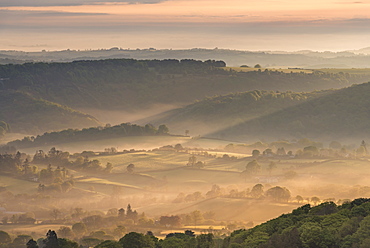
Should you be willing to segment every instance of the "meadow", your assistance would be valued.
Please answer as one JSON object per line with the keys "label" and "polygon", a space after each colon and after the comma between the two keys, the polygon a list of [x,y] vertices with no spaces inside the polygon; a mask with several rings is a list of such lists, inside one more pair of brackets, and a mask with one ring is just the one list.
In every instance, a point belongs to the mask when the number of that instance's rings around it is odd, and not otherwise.
{"label": "meadow", "polygon": [[[39,238],[49,229],[59,230],[62,226],[70,227],[75,223],[82,220],[71,216],[76,209],[83,209],[85,216],[96,214],[104,216],[114,209],[124,208],[129,204],[138,212],[157,223],[162,216],[181,216],[183,224],[177,227],[154,224],[147,225],[124,222],[126,232],[152,230],[159,238],[164,238],[166,234],[174,230],[183,231],[190,228],[197,233],[213,232],[217,235],[227,234],[236,229],[251,227],[277,217],[307,203],[315,205],[325,201],[341,202],[358,197],[370,197],[370,185],[367,178],[370,174],[370,160],[366,157],[328,157],[317,155],[309,157],[279,156],[275,154],[276,147],[272,147],[273,155],[260,155],[254,158],[251,153],[252,147],[244,151],[233,152],[224,148],[231,142],[223,140],[180,136],[140,136],[104,140],[59,144],[56,148],[70,152],[72,162],[82,151],[90,151],[89,159],[98,161],[103,166],[110,162],[113,168],[109,173],[78,168],[71,165],[66,167],[73,176],[74,186],[68,192],[40,193],[39,183],[5,175],[0,176],[0,186],[11,192],[13,199],[27,199],[14,210],[20,213],[30,213],[37,220],[35,224],[9,223],[0,227],[13,235],[26,234]],[[275,187],[280,187],[288,190],[290,195],[288,200],[278,201],[268,197],[268,190]],[[260,167],[259,171],[251,176],[243,174],[248,164],[256,159]],[[1,217],[10,216],[8,206],[4,200],[5,194],[0,192],[5,212],[0,213]],[[40,149],[50,150],[45,147],[35,147],[21,150],[29,154],[32,161],[33,151]],[[31,163],[40,170],[46,170],[48,165],[40,163]],[[193,156],[203,166],[195,166],[188,163]],[[202,216],[195,224],[190,217],[196,212]],[[118,147],[117,152],[107,153],[105,148]],[[56,219],[51,215],[56,208],[60,213],[60,217]],[[261,185],[259,196],[253,193],[257,185]],[[113,226],[100,229],[112,234]],[[182,149],[175,149],[175,144],[182,144]],[[37,199],[46,203],[38,206]],[[127,170],[130,164],[134,165],[132,170]],[[52,164],[52,171],[57,167]]]}

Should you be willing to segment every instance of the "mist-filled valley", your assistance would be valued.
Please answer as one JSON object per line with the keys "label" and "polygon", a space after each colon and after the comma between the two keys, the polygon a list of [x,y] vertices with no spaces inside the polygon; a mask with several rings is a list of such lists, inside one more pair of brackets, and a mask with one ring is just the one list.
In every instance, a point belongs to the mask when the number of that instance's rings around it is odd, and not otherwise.
{"label": "mist-filled valley", "polygon": [[315,69],[271,67],[267,68],[258,64],[229,67],[223,60],[172,59],[159,57],[149,60],[124,59],[82,60],[70,62],[35,62],[0,65],[0,247],[41,247],[45,248],[84,247],[108,248],[127,247],[367,247],[370,186],[367,177],[370,173],[368,147],[370,125],[369,112],[370,69]]}

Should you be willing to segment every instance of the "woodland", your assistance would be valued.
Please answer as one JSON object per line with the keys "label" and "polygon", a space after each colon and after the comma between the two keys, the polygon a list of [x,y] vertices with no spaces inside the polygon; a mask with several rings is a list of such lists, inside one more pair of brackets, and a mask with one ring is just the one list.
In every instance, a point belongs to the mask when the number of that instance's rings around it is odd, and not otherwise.
{"label": "woodland", "polygon": [[[243,247],[352,248],[369,247],[370,186],[367,179],[370,174],[368,146],[370,126],[369,111],[370,69],[341,69],[265,68],[263,60],[231,67],[222,59],[147,58],[143,54],[149,51],[136,51],[142,58],[116,58],[93,60],[89,56],[71,62],[63,51],[59,55],[61,60],[37,62],[36,54],[28,54],[30,62],[23,63],[25,54],[3,53],[18,62],[0,64],[0,247],[13,248],[123,248],[145,247],[166,248],[170,247],[229,248]],[[309,56],[327,57],[335,56],[323,53]],[[70,51],[70,56],[78,56],[77,52]],[[153,49],[153,54],[165,53]],[[98,51],[100,55],[109,51]]]}

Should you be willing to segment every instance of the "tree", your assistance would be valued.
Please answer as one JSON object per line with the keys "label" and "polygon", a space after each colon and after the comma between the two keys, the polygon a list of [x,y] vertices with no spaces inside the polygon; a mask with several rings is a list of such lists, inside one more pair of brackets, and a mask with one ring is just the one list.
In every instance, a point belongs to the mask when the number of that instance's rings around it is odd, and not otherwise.
{"label": "tree", "polygon": [[110,240],[106,240],[99,244],[94,247],[95,248],[122,248],[122,246],[119,242]]}
{"label": "tree", "polygon": [[112,171],[113,167],[113,165],[109,162],[108,161],[104,170],[104,172],[110,173]]}
{"label": "tree", "polygon": [[72,231],[78,236],[82,236],[87,232],[87,228],[85,224],[80,222],[81,223],[76,223],[72,225]]}
{"label": "tree", "polygon": [[275,186],[277,187],[270,188],[270,189],[266,191],[266,196],[269,197],[275,201],[280,202],[286,202],[290,199],[291,195],[289,190],[287,188],[283,187]]}
{"label": "tree", "polygon": [[253,150],[252,153],[252,157],[254,158],[258,158],[260,155],[260,151],[258,150]]}
{"label": "tree", "polygon": [[194,224],[194,226],[195,226],[203,221],[203,217],[202,213],[198,210],[196,210],[190,213],[190,215],[191,219]]}
{"label": "tree", "polygon": [[167,126],[163,124],[159,126],[158,129],[157,134],[161,134],[159,135],[164,134],[168,134],[169,132],[169,130]]}
{"label": "tree", "polygon": [[126,212],[126,218],[129,219],[134,220],[132,221],[136,222],[138,218],[138,214],[136,210],[134,212],[132,209],[130,204],[128,204]]}
{"label": "tree", "polygon": [[43,248],[58,248],[60,247],[58,241],[57,235],[55,231],[49,230],[46,235],[46,239],[43,240],[43,244],[44,244]]}
{"label": "tree", "polygon": [[253,67],[256,68],[262,68],[260,64],[257,64]]}
{"label": "tree", "polygon": [[247,164],[246,167],[245,172],[249,175],[254,175],[258,173],[260,171],[261,167],[258,163],[257,160],[253,160]]}
{"label": "tree", "polygon": [[89,237],[85,237],[81,239],[81,243],[86,246],[89,247],[93,247],[101,243],[103,240],[97,238],[91,237],[87,236]]}
{"label": "tree", "polygon": [[59,228],[58,232],[60,237],[67,238],[72,238],[74,236],[72,231],[71,228],[70,228],[66,226],[63,226]]}
{"label": "tree", "polygon": [[173,216],[161,216],[159,222],[161,225],[166,226],[170,226],[172,227],[177,226],[181,226],[181,219],[180,217],[176,215],[171,215]]}
{"label": "tree", "polygon": [[214,241],[213,239],[214,237],[212,233],[207,233],[209,234],[202,234],[197,236],[196,238],[197,244],[197,248],[210,248],[214,247]]}
{"label": "tree", "polygon": [[131,163],[127,166],[126,170],[127,168],[127,172],[131,174],[135,172],[134,171],[135,165]]}
{"label": "tree", "polygon": [[317,205],[317,203],[321,201],[320,200],[318,197],[315,196],[311,198],[311,201],[315,204],[313,205]]}
{"label": "tree", "polygon": [[38,247],[37,242],[32,239],[30,239],[26,244],[27,248],[39,248],[39,245]]}
{"label": "tree", "polygon": [[11,242],[12,241],[9,234],[4,231],[1,231],[0,229],[0,244],[6,244]]}
{"label": "tree", "polygon": [[174,149],[178,152],[181,150],[183,150],[183,148],[181,144],[176,144],[174,147]]}
{"label": "tree", "polygon": [[317,156],[319,153],[319,151],[317,147],[315,146],[306,146],[308,147],[304,147],[303,150],[304,155],[306,155],[310,157],[315,156]]}
{"label": "tree", "polygon": [[97,228],[101,225],[103,221],[103,217],[99,215],[90,215],[92,216],[88,216],[82,219],[83,223],[90,228]]}
{"label": "tree", "polygon": [[299,195],[298,194],[295,198],[298,203],[304,202],[302,201],[304,200],[302,196]]}
{"label": "tree", "polygon": [[194,166],[196,164],[197,160],[198,159],[194,156],[196,155],[193,155],[189,157],[188,164],[186,165],[190,166]]}
{"label": "tree", "polygon": [[51,216],[55,219],[53,220],[57,220],[60,215],[61,215],[61,211],[57,209],[53,209],[50,214],[51,214]]}
{"label": "tree", "polygon": [[123,226],[120,225],[116,227],[113,232],[114,236],[118,237],[122,237],[126,232],[126,228]]}
{"label": "tree", "polygon": [[79,244],[77,242],[73,241],[63,238],[58,238],[58,241],[59,247],[64,248],[79,248]]}
{"label": "tree", "polygon": [[121,220],[125,219],[126,215],[125,214],[125,209],[124,208],[120,208],[118,211],[118,218]]}
{"label": "tree", "polygon": [[164,239],[161,243],[160,241],[160,246],[163,248],[181,248],[186,247],[185,240],[184,240],[180,238],[174,237]]}
{"label": "tree", "polygon": [[250,193],[253,198],[258,198],[262,196],[263,196],[264,190],[263,191],[264,186],[261,184],[257,184],[254,186],[253,187]]}
{"label": "tree", "polygon": [[119,242],[123,248],[154,248],[155,246],[155,244],[153,240],[148,236],[144,236],[143,234],[134,232],[130,232],[120,239]]}

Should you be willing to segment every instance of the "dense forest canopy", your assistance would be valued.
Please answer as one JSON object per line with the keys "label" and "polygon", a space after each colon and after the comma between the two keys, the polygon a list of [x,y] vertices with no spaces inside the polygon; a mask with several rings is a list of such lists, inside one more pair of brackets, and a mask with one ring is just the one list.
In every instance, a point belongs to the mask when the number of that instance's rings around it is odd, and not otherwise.
{"label": "dense forest canopy", "polygon": [[232,233],[231,236],[225,239],[223,247],[257,247],[261,248],[274,247],[316,247],[320,248],[329,247],[369,247],[369,213],[370,199],[359,198],[338,206],[332,202],[326,202],[313,207],[308,204],[300,207],[289,214],[284,214],[278,218],[274,219],[248,230],[239,230]]}

